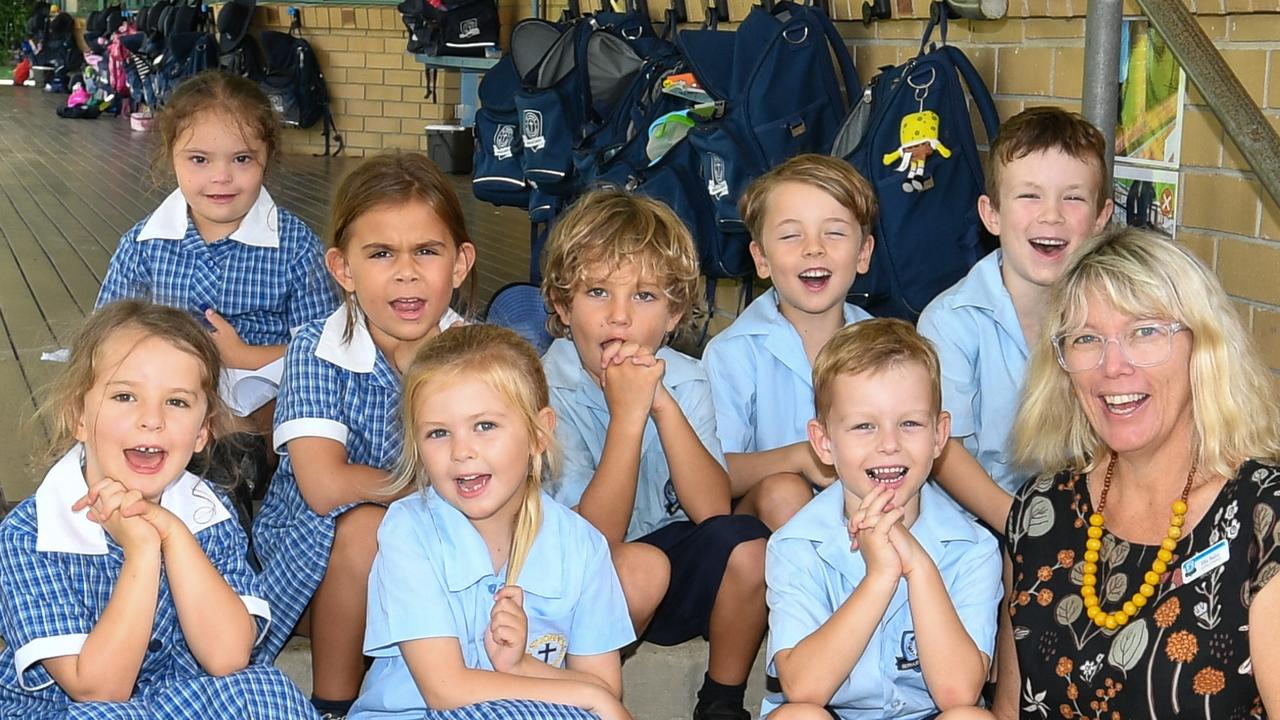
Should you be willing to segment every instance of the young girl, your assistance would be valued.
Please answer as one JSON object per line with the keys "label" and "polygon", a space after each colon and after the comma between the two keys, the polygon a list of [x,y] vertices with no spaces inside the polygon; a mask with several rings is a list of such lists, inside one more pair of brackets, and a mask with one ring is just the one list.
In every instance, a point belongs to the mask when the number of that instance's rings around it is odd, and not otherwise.
{"label": "young girl", "polygon": [[46,405],[54,451],[61,454],[32,498],[22,501],[0,524],[0,626],[6,646],[0,658],[0,718],[314,718],[305,696],[275,667],[249,664],[252,649],[271,619],[245,560],[247,539],[222,496],[203,480],[183,470],[190,459],[225,428],[229,417],[216,392],[221,364],[214,343],[197,323],[181,311],[137,301],[123,301],[103,308],[88,320]]}
{"label": "young girl", "polygon": [[299,630],[311,636],[315,705],[324,713],[340,718],[357,694],[365,670],[362,652],[368,572],[376,549],[376,529],[392,496],[387,493],[389,471],[402,450],[399,421],[400,376],[421,343],[461,319],[448,307],[453,293],[468,275],[476,257],[459,202],[447,178],[423,154],[399,152],[366,160],[342,181],[331,207],[331,245],[325,256],[329,270],[346,294],[346,303],[329,318],[306,325],[290,343],[275,418],[274,444],[283,457],[254,526],[255,547],[263,566],[262,583],[277,620],[266,643],[268,654],[277,654],[307,609],[311,610]]}
{"label": "young girl", "polygon": [[325,273],[320,240],[300,219],[277,205],[263,186],[264,174],[279,151],[279,125],[267,98],[253,81],[212,70],[183,82],[157,118],[153,170],[158,177],[172,174],[178,186],[157,209],[123,236],[111,261],[97,301],[98,307],[124,297],[144,297],[191,313],[209,328],[225,367],[256,370],[283,356],[291,331],[332,312],[339,302]]}
{"label": "young girl", "polygon": [[369,581],[369,612],[364,651],[375,659],[352,718],[440,718],[461,707],[458,718],[591,718],[591,712],[606,720],[628,717],[620,704],[621,670],[618,649],[634,639],[626,604],[603,536],[577,514],[541,493],[541,479],[548,466],[555,420],[541,363],[533,349],[511,330],[481,325],[451,329],[422,348],[406,377],[403,410],[404,448],[396,488],[416,487],[420,492],[392,504],[378,533],[378,552]]}

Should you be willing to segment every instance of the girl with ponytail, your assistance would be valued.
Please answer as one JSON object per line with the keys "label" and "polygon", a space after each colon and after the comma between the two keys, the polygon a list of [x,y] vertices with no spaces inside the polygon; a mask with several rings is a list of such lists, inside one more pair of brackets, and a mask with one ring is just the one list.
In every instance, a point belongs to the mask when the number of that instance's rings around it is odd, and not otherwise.
{"label": "girl with ponytail", "polygon": [[402,409],[404,447],[393,495],[414,486],[417,491],[391,505],[378,531],[378,551],[371,571],[364,652],[375,660],[349,717],[469,720],[485,718],[555,720],[628,720],[622,704],[619,649],[635,638],[605,538],[580,516],[542,494],[543,477],[552,472],[555,416],[537,353],[514,332],[493,326],[478,325],[452,328],[423,345],[404,378]]}

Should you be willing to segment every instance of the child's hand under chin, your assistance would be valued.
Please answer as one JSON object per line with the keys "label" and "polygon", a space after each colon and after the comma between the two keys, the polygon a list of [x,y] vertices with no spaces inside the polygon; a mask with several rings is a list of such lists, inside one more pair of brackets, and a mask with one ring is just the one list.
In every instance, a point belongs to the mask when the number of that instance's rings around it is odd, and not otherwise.
{"label": "child's hand under chin", "polygon": [[892,507],[893,491],[878,486],[863,498],[858,508],[848,519],[848,527],[851,538],[851,551],[858,551],[862,553],[869,577],[878,576],[895,579],[901,577],[904,569],[896,547],[890,540],[890,533],[895,526],[899,527],[904,511],[902,507]]}
{"label": "child's hand under chin", "polygon": [[625,415],[631,413],[647,417],[649,413],[661,410],[663,403],[670,399],[662,383],[666,363],[635,342],[618,343],[607,346],[601,356],[602,370],[601,375],[603,388],[610,413]]}
{"label": "child's hand under chin", "polygon": [[146,502],[139,491],[127,489],[124,485],[111,478],[105,478],[90,486],[86,494],[72,505],[72,512],[79,512],[87,508],[89,519],[101,525],[116,543],[120,545],[127,555],[152,548],[159,549],[163,541],[155,526],[135,513],[129,515],[125,510],[132,510],[141,502]]}

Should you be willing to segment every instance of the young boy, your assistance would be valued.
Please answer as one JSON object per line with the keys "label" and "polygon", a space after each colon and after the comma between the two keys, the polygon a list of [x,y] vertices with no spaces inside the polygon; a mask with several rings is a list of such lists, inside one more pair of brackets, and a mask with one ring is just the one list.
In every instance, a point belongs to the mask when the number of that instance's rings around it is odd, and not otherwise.
{"label": "young boy", "polygon": [[972,717],[987,716],[974,708],[987,675],[996,630],[997,606],[1002,595],[1001,566],[996,539],[966,518],[928,481],[932,464],[948,440],[949,418],[941,408],[938,359],[931,347],[906,321],[876,318],[841,329],[816,358],[814,373],[816,416],[808,425],[809,440],[820,459],[834,466],[840,480],[824,490],[769,540],[766,564],[770,631],[767,654],[769,672],[780,681],[782,692],[766,697],[761,716],[777,711],[777,718],[808,717],[816,720],[878,718]]}
{"label": "young boy", "polygon": [[722,464],[709,383],[696,361],[665,346],[666,337],[688,316],[698,295],[699,268],[692,236],[670,209],[655,200],[620,192],[594,192],[583,197],[558,221],[549,238],[542,294],[554,312],[548,323],[557,339],[543,356],[563,459],[560,474],[548,483],[548,490],[558,501],[575,508],[607,537],[638,637],[662,645],[674,645],[700,635],[710,640],[709,665],[694,714],[695,720],[748,720],[743,705],[744,684],[765,632],[763,565],[767,528],[754,517],[730,514],[729,480]]}
{"label": "young boy", "polygon": [[1050,107],[1029,108],[1005,122],[991,146],[987,190],[977,205],[986,229],[999,236],[1000,248],[977,263],[963,280],[934,299],[919,317],[918,330],[935,344],[942,363],[943,406],[952,414],[951,437],[935,471],[939,482],[960,504],[992,528],[1003,529],[1014,492],[1026,477],[1013,467],[1006,443],[1017,408],[1030,348],[1037,340],[1049,290],[1084,241],[1104,229],[1114,211],[1105,164],[1105,142],[1100,132],[1079,115]]}
{"label": "young boy", "polygon": [[727,462],[734,497],[741,497],[735,511],[757,516],[775,531],[813,497],[813,486],[826,487],[833,479],[830,468],[817,461],[806,439],[806,426],[812,415],[811,364],[820,349],[841,327],[870,317],[866,312],[844,301],[856,275],[867,271],[875,239],[868,233],[878,208],[869,183],[842,159],[806,153],[791,159],[752,182],[740,202],[741,214],[751,234],[750,250],[760,279],[772,279],[773,287],[754,301],[729,327],[714,337],[707,346],[701,363],[711,381],[720,442]]}

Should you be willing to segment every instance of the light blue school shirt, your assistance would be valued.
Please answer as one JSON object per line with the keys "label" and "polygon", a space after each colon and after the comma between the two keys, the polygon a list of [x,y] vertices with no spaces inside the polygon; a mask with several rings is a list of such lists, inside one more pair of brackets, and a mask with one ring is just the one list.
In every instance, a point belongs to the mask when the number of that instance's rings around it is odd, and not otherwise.
{"label": "light blue school shirt", "polygon": [[[807,422],[815,416],[812,368],[798,332],[779,310],[776,289],[771,288],[751,303],[733,323],[708,343],[703,355],[702,366],[711,383],[719,439],[724,453],[748,453],[765,451],[807,440]],[[843,308],[844,325],[848,325],[872,317],[865,311],[847,302]]]}
{"label": "light blue school shirt", "polygon": [[[364,653],[374,659],[349,718],[420,718],[429,709],[400,653],[399,643],[416,639],[450,637],[458,639],[466,668],[494,670],[483,645],[496,591],[505,584],[506,569],[495,575],[486,544],[467,517],[431,490],[398,500],[390,506],[378,530],[378,551],[370,573]],[[611,562],[606,539],[584,519],[542,493],[542,522],[518,581],[524,592],[524,610],[528,619],[527,653],[556,667],[564,667],[567,655],[589,656],[617,650],[635,639],[621,587]]]}
{"label": "light blue school shirt", "polygon": [[[836,482],[815,497],[768,540],[766,563],[767,601],[770,613],[767,658],[769,674],[777,676],[774,658],[778,651],[792,648],[826,622],[866,576],[866,567],[862,554],[850,551],[842,482]],[[921,490],[921,513],[910,530],[937,566],[961,622],[980,651],[992,657],[997,623],[997,609],[1003,594],[1002,569],[996,538],[970,521],[930,481]],[[939,712],[927,689],[919,664],[905,578],[900,580],[896,591],[859,661],[828,703],[842,720],[920,719]],[[760,716],[766,715],[785,701],[779,692],[765,697]]]}
{"label": "light blue school shirt", "polygon": [[[569,507],[577,506],[601,459],[610,416],[604,393],[583,367],[574,344],[567,339],[556,339],[542,358],[550,390],[551,404],[557,415],[556,438],[561,450],[562,469],[558,477],[548,483],[547,489],[556,500]],[[676,495],[667,458],[661,444],[656,425],[650,417],[646,423],[642,442],[635,502],[625,540],[634,541],[673,522],[689,520]],[[709,380],[695,359],[664,346],[655,355],[666,363],[663,383],[675,400],[704,446],[717,462],[724,466],[723,455],[716,434],[716,421]]]}
{"label": "light blue school shirt", "polygon": [[1019,404],[1029,353],[1010,295],[1003,283],[1001,272],[1002,252],[996,249],[976,264],[962,280],[937,297],[926,307],[918,321],[918,332],[933,342],[940,358],[943,407],[951,414],[951,436],[962,440],[965,447],[1005,491],[1013,494],[1028,476],[1013,466],[1009,440]]}

